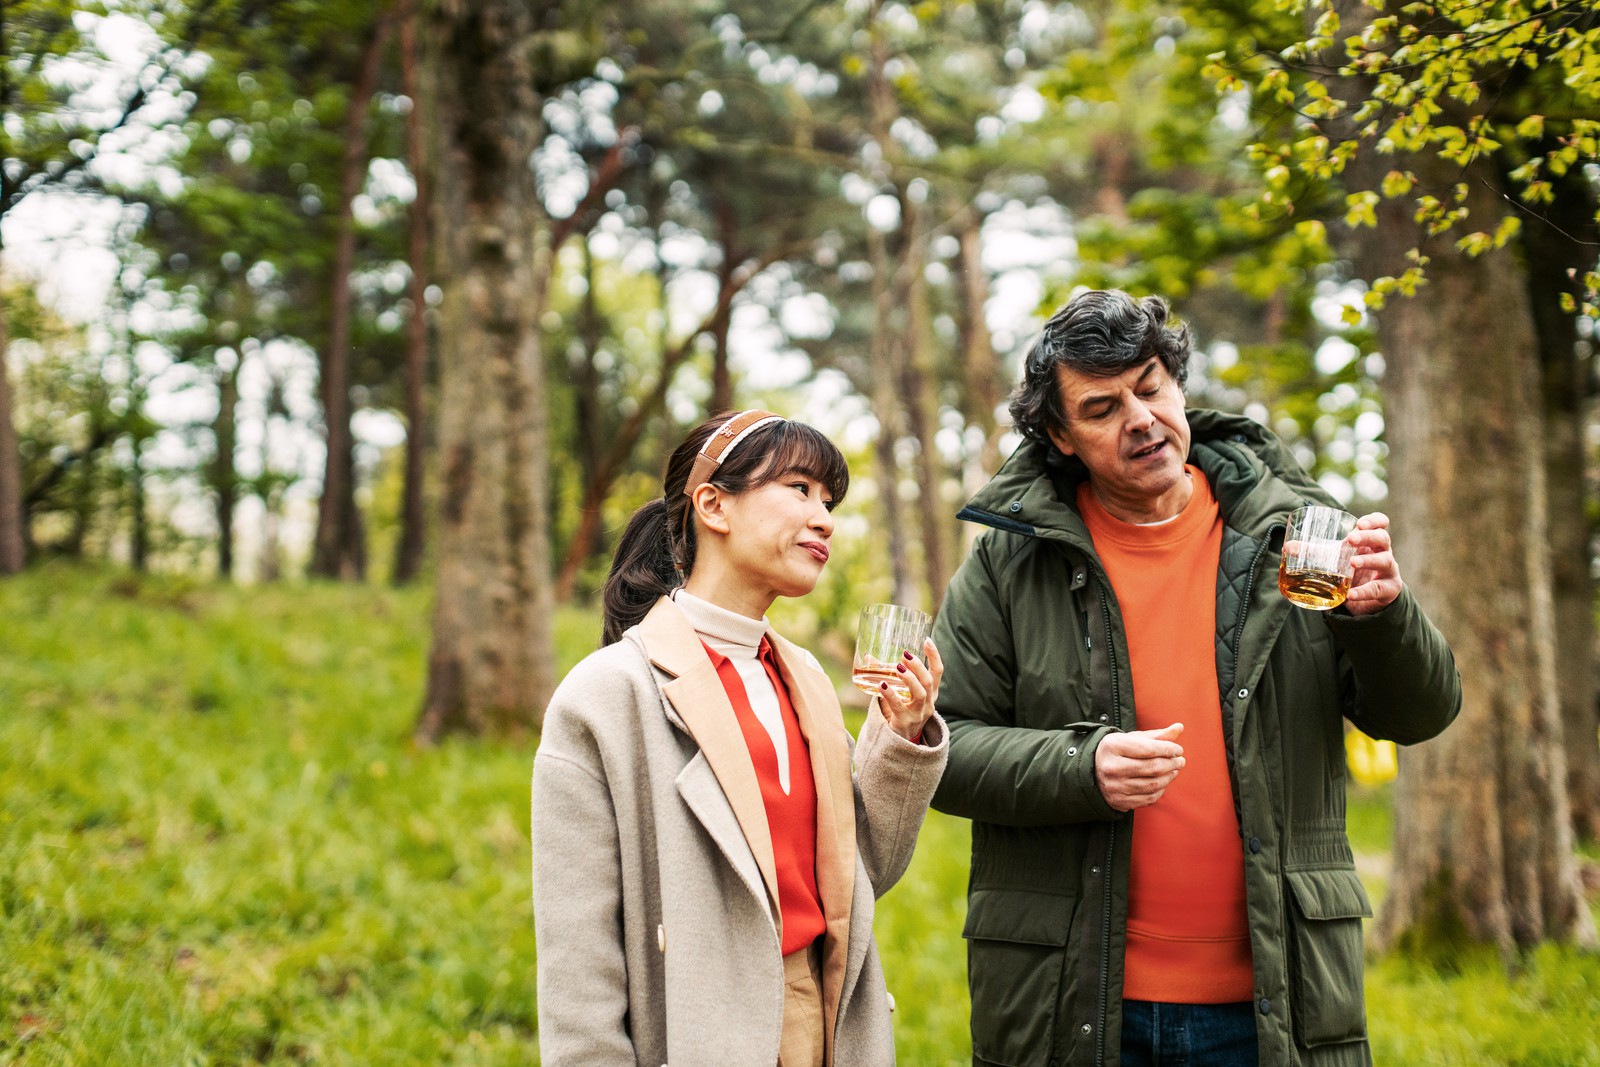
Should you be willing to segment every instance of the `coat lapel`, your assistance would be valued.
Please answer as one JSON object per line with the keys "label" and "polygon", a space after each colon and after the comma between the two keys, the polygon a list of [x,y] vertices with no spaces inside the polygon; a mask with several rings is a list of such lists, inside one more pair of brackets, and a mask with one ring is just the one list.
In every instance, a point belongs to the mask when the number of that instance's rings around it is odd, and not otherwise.
{"label": "coat lapel", "polygon": [[826,920],[826,934],[823,953],[823,981],[825,1062],[833,1062],[832,1047],[849,951],[849,934],[857,855],[853,780],[849,744],[837,697],[825,675],[805,665],[806,654],[790,642],[769,630],[781,675],[787,687],[802,732],[808,744],[817,797],[817,881]]}
{"label": "coat lapel", "polygon": [[[663,596],[640,625],[639,633],[652,664],[675,677],[660,687],[693,738],[733,812],[745,842],[754,857],[767,892],[769,916],[778,923],[776,865],[760,786],[734,711],[714,667],[698,637],[676,606]],[[694,776],[680,775],[680,794],[736,867],[740,865],[709,809],[703,778],[696,791]]]}

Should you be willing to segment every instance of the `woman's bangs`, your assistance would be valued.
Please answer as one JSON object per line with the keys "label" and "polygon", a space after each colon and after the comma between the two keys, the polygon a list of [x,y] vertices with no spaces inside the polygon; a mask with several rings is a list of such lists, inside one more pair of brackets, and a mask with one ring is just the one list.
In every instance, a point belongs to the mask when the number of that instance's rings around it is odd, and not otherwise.
{"label": "woman's bangs", "polygon": [[750,457],[764,456],[758,471],[751,470],[752,484],[760,485],[789,472],[796,472],[818,480],[827,490],[835,506],[844,500],[849,484],[849,470],[843,454],[823,433],[808,424],[787,420],[756,432],[739,448],[741,452],[748,448]]}

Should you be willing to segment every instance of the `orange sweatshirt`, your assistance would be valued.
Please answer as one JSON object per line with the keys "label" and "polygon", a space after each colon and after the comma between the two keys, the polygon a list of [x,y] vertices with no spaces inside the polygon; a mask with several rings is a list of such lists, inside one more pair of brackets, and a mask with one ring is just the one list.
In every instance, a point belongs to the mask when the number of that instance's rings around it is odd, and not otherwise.
{"label": "orange sweatshirt", "polygon": [[1119,602],[1126,630],[1138,729],[1156,730],[1181,721],[1185,765],[1157,803],[1134,811],[1123,997],[1130,999],[1178,1003],[1228,1003],[1253,998],[1253,972],[1245,905],[1244,860],[1228,771],[1215,662],[1216,580],[1222,533],[1218,504],[1201,470],[1187,467],[1195,491],[1184,511],[1171,521],[1155,525],[1128,524],[1108,514],[1086,482],[1077,500]]}

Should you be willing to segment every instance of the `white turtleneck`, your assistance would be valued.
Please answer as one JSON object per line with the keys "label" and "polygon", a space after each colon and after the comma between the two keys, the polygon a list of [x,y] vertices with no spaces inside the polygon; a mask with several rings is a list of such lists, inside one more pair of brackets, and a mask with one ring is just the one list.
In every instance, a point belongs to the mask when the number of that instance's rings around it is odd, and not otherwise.
{"label": "white turtleneck", "polygon": [[672,593],[673,600],[705,643],[732,663],[743,682],[751,709],[771,739],[776,753],[780,785],[786,795],[790,792],[790,766],[786,735],[777,694],[772,682],[758,656],[760,642],[769,629],[766,619],[755,620],[718,606],[679,588]]}

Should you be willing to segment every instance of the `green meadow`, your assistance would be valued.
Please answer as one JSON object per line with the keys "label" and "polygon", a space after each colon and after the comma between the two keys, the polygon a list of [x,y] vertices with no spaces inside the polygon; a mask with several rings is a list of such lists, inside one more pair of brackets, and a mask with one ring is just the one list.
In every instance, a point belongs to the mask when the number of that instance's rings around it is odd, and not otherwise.
{"label": "green meadow", "polygon": [[[537,1061],[535,952],[529,892],[528,787],[533,745],[461,741],[421,750],[408,739],[421,692],[428,620],[426,592],[323,585],[231,586],[48,565],[0,584],[0,1065],[395,1064],[525,1065]],[[1497,959],[1466,961],[1449,974],[1396,958],[1372,962],[1367,984],[1378,1064],[1600,1064],[1600,958],[1552,946],[1521,960],[1509,978]],[[882,901],[877,930],[893,995],[901,1062],[914,1065],[968,1063],[963,924],[968,830],[962,821],[931,815],[909,876]],[[1372,891],[1381,897],[1390,833],[1387,791],[1372,787],[1354,797],[1351,832]],[[564,664],[592,648],[597,620],[575,611],[560,617]]]}

